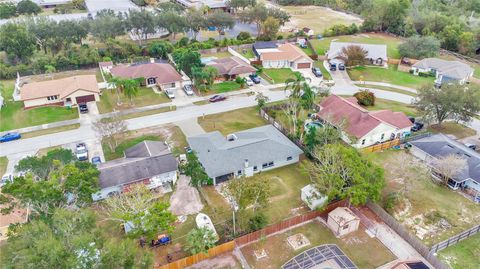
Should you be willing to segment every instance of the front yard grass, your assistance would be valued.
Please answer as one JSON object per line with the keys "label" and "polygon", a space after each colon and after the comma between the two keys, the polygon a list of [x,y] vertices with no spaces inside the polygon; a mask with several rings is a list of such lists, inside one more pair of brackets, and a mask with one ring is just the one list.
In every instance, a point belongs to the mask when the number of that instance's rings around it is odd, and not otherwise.
{"label": "front yard grass", "polygon": [[145,140],[160,141],[166,141],[172,149],[172,152],[177,155],[184,152],[184,149],[187,145],[185,136],[179,127],[169,124],[157,127],[141,129],[133,131],[130,131],[118,137],[117,138],[118,146],[112,151],[106,142],[102,140],[102,147],[106,161],[107,161],[124,157],[124,151],[129,148]]}
{"label": "front yard grass", "polygon": [[249,108],[244,108],[222,113],[207,115],[203,117],[199,117],[198,122],[201,126],[206,132],[211,132],[216,130],[220,131],[224,135],[226,135],[240,131],[256,127],[262,126],[268,123],[262,119],[254,106]]}
{"label": "front yard grass", "polygon": [[[365,154],[374,162],[384,167],[385,171],[386,185],[383,191],[384,198],[389,194],[394,192],[399,193],[399,199],[391,212],[392,216],[405,226],[410,232],[418,237],[428,246],[438,243],[471,227],[480,222],[480,211],[477,204],[447,187],[438,184],[432,181],[431,175],[421,162],[417,159],[404,151],[396,150],[389,150],[382,152]],[[445,226],[440,223],[441,219],[447,220],[449,226]],[[405,192],[405,183],[407,188]]]}
{"label": "front yard grass", "polygon": [[434,133],[441,133],[449,135],[453,135],[458,139],[460,139],[476,135],[476,131],[464,125],[458,123],[452,122],[445,122],[440,126],[436,125],[432,125],[427,128],[428,131]]}
{"label": "front yard grass", "polygon": [[398,45],[404,42],[401,39],[387,35],[383,34],[372,34],[367,34],[349,35],[341,36],[329,37],[318,40],[319,39],[312,40],[310,41],[312,45],[315,49],[318,55],[325,55],[329,48],[330,44],[333,40],[340,42],[362,43],[369,44],[383,44],[387,45],[387,56],[390,58],[399,59],[400,55],[398,49]]}
{"label": "front yard grass", "polygon": [[[339,239],[335,237],[331,230],[317,220],[314,220],[306,224],[261,240],[255,243],[245,246],[241,250],[250,265],[255,268],[263,268],[268,269],[279,268],[290,259],[299,254],[313,247],[325,244],[336,244],[352,261],[358,268],[365,269],[376,268],[389,262],[395,259],[394,255],[378,240],[367,235],[362,228],[357,231]],[[310,245],[294,251],[292,247],[286,241],[287,237],[301,233],[310,241]],[[268,257],[258,260],[255,257],[253,251],[263,249],[267,252]]]}
{"label": "front yard grass", "polygon": [[395,112],[403,112],[408,116],[414,116],[418,115],[418,111],[416,110],[415,106],[406,104],[399,102],[383,99],[377,98],[375,101],[375,106],[363,107],[371,111],[379,110],[383,110],[387,109],[391,110]]}
{"label": "front yard grass", "polygon": [[477,234],[458,243],[443,250],[438,253],[438,257],[446,263],[453,269],[477,269],[480,262],[480,233]]}
{"label": "front yard grass", "polygon": [[255,55],[252,49],[251,48],[247,49],[239,49],[236,51],[246,58],[249,59],[255,58]]}
{"label": "front yard grass", "polygon": [[289,78],[294,78],[294,73],[296,73],[289,68],[278,68],[280,69],[273,68],[269,68],[267,69],[263,69],[263,73],[267,75],[271,80],[270,81],[272,84],[283,83]]}
{"label": "front yard grass", "polygon": [[162,107],[157,109],[153,109],[145,111],[140,112],[128,113],[130,114],[121,115],[120,118],[124,120],[140,117],[156,114],[168,112],[177,110],[176,109],[176,106],[171,106],[167,107]]}
{"label": "front yard grass", "polygon": [[[208,92],[217,93],[221,93],[239,90],[240,89],[242,88],[242,85],[234,81],[224,81],[224,82],[213,84]],[[206,93],[207,96],[210,93]]]}
{"label": "front yard grass", "polygon": [[121,105],[117,105],[118,97],[115,89],[108,90],[106,89],[102,92],[102,96],[100,98],[100,102],[97,102],[98,109],[101,114],[116,111],[134,108],[135,107],[141,107],[158,104],[172,102],[163,92],[158,94],[153,91],[153,89],[143,87],[138,90],[138,95],[133,98],[133,106],[130,102],[128,98],[121,93],[119,93]]}
{"label": "front yard grass", "polygon": [[1,157],[0,158],[0,175],[3,176],[6,171],[8,164],[8,158],[5,156]]}
{"label": "front yard grass", "polygon": [[412,92],[391,87],[381,86],[366,84],[361,83],[359,84],[354,84],[357,86],[362,88],[371,89],[376,89],[393,92],[399,93],[412,96],[415,97],[418,95]]}
{"label": "front yard grass", "polygon": [[330,74],[324,66],[322,61],[315,61],[314,65],[319,68],[320,68],[320,69],[322,73],[324,81],[325,80],[332,80],[331,74]]}
{"label": "front yard grass", "polygon": [[390,83],[396,85],[408,87],[412,88],[417,89],[425,85],[433,85],[434,79],[433,77],[425,77],[415,76],[409,73],[405,72],[398,71],[396,65],[389,65],[389,68],[375,67],[356,67],[348,70],[348,74],[353,81],[370,81]]}

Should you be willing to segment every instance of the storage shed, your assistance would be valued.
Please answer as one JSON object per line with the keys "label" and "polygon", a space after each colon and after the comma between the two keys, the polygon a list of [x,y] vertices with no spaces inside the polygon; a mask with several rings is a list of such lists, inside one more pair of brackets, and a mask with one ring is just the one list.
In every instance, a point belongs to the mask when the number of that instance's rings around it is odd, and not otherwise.
{"label": "storage shed", "polygon": [[346,235],[357,230],[360,224],[360,220],[349,208],[345,207],[338,207],[329,213],[327,222],[328,226],[334,233],[338,237]]}

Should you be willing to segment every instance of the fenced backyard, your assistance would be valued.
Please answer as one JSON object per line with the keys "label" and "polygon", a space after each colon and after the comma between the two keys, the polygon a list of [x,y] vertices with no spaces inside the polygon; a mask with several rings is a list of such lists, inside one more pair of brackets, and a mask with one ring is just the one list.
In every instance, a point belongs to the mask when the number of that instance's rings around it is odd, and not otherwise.
{"label": "fenced backyard", "polygon": [[462,232],[461,233],[451,237],[450,238],[435,245],[431,247],[431,253],[436,253],[448,247],[456,244],[461,241],[470,237],[480,232],[480,224]]}

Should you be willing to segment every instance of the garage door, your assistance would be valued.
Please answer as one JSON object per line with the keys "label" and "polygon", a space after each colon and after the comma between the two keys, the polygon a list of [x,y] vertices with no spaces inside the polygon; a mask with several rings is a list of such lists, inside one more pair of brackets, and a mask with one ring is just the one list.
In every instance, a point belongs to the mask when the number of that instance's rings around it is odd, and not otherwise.
{"label": "garage door", "polygon": [[93,95],[85,95],[87,96],[82,96],[76,97],[76,100],[77,104],[81,103],[92,102],[90,101],[95,101],[95,96]]}
{"label": "garage door", "polygon": [[311,67],[311,63],[298,63],[297,65],[297,69],[302,69],[309,68]]}

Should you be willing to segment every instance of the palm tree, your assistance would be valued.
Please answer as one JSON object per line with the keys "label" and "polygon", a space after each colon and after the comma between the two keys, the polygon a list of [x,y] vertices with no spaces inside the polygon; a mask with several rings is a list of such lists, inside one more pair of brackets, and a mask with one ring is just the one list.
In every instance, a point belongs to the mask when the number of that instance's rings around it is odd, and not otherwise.
{"label": "palm tree", "polygon": [[109,85],[113,85],[115,87],[115,91],[117,95],[117,105],[121,105],[121,103],[119,91],[121,79],[117,77],[116,77],[111,76],[107,77],[107,82]]}
{"label": "palm tree", "polygon": [[290,131],[291,134],[295,134],[297,130],[298,115],[300,108],[301,99],[305,88],[309,87],[308,83],[311,81],[309,78],[305,78],[300,72],[294,72],[294,78],[289,78],[285,81],[286,85],[284,89],[286,91],[290,90],[292,92],[289,96],[288,100],[284,109],[284,112],[289,119],[292,124]]}
{"label": "palm tree", "polygon": [[294,78],[289,78],[285,80],[285,85],[284,91],[291,90],[290,98],[299,98],[301,97],[303,88],[305,83],[309,82],[312,80],[310,78],[306,78],[299,72],[294,72]]}
{"label": "palm tree", "polygon": [[130,104],[133,105],[133,97],[137,96],[140,85],[139,81],[134,79],[126,79],[121,81],[121,87],[124,95],[130,100]]}

